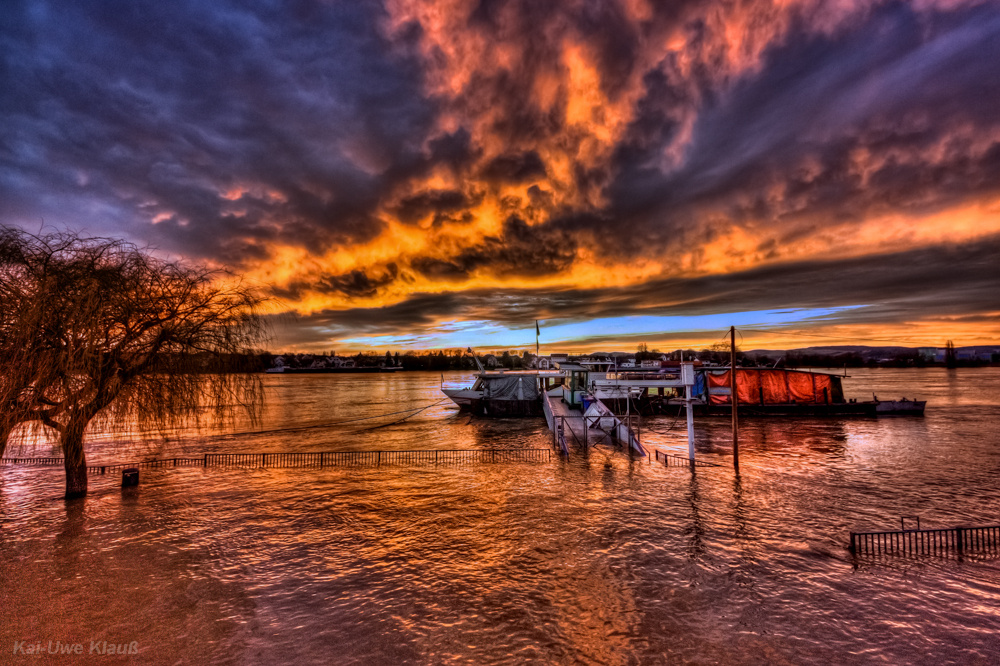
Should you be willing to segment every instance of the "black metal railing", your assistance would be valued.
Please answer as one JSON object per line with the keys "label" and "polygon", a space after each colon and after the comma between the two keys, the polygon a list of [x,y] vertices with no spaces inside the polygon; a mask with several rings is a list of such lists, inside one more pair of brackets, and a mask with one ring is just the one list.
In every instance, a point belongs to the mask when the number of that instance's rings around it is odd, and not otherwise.
{"label": "black metal railing", "polygon": [[[552,451],[548,449],[462,449],[442,450],[371,450],[349,451],[253,453],[211,453],[196,457],[163,458],[133,462],[87,466],[88,473],[104,474],[130,468],[195,467],[215,466],[285,468],[372,465],[445,464],[534,462],[551,460]],[[63,466],[63,458],[2,458],[0,465],[49,466]]]}
{"label": "black metal railing", "polygon": [[[614,424],[606,430],[600,428],[599,424],[602,419],[617,419],[618,423],[624,426],[635,441],[640,443],[641,433],[641,415],[637,414],[616,415],[610,413],[606,415],[586,415],[582,414],[562,415],[552,415],[553,423],[551,427],[553,435],[553,445],[568,452],[568,444],[571,437],[576,446],[584,449],[601,444],[606,441],[610,441],[615,447],[621,447],[623,443],[617,433],[618,425]],[[581,434],[578,434],[574,426],[578,426]]]}
{"label": "black metal railing", "polygon": [[993,526],[961,527],[934,529],[919,529],[892,531],[851,533],[849,550],[852,554],[863,556],[902,555],[955,556],[960,557],[973,554],[1000,554],[1000,525]]}
{"label": "black metal railing", "polygon": [[[664,453],[657,449],[654,449],[655,460],[662,463],[666,466],[678,466],[691,467],[692,461],[687,457],[676,454]],[[721,467],[719,464],[695,459],[692,463],[698,467]]]}
{"label": "black metal railing", "polygon": [[0,464],[33,465],[39,466],[58,465],[63,465],[63,458],[59,457],[22,457],[20,458],[0,458]]}

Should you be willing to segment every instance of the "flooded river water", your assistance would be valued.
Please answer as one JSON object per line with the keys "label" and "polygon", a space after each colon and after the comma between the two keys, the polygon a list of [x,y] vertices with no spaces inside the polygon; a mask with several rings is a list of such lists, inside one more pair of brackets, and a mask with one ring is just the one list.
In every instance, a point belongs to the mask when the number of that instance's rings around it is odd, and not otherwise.
{"label": "flooded river water", "polygon": [[[1000,663],[1000,563],[919,558],[855,561],[846,550],[850,530],[898,528],[900,515],[920,515],[923,527],[1000,523],[1000,369],[859,370],[844,382],[847,396],[928,399],[925,418],[743,420],[740,476],[732,471],[728,419],[697,419],[697,454],[719,468],[668,468],[603,447],[546,462],[302,469],[183,468],[143,471],[139,492],[122,494],[119,475],[91,477],[91,495],[81,502],[63,503],[61,470],[0,467],[0,663],[72,663],[72,659],[13,655],[17,641],[83,643],[86,662],[92,641],[137,645],[141,663],[325,664],[672,663],[737,664]],[[549,447],[551,439],[542,419],[474,419],[440,402],[438,373],[270,376],[263,434],[219,438],[216,432],[176,432],[166,442],[94,443],[89,460],[110,461],[231,451]],[[643,421],[644,442],[668,451],[685,452],[684,420],[661,415]],[[389,412],[423,405],[431,407],[401,422]],[[445,374],[445,383],[462,384],[467,375]]]}

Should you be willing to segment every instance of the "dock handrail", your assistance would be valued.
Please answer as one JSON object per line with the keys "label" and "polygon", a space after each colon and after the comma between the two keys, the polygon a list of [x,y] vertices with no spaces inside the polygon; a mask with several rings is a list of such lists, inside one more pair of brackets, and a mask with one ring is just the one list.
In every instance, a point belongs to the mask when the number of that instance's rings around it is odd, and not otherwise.
{"label": "dock handrail", "polygon": [[569,452],[563,427],[564,423],[560,422],[558,428],[551,404],[548,392],[542,391],[543,410],[549,429],[553,434],[554,446],[560,449],[561,454],[569,456]]}
{"label": "dock handrail", "polygon": [[610,418],[614,420],[613,431],[615,436],[622,441],[627,442],[629,449],[644,457],[648,457],[648,454],[642,446],[636,432],[631,428],[631,423],[627,423],[617,416],[605,405],[600,400],[595,398],[586,411],[584,416],[593,417]]}

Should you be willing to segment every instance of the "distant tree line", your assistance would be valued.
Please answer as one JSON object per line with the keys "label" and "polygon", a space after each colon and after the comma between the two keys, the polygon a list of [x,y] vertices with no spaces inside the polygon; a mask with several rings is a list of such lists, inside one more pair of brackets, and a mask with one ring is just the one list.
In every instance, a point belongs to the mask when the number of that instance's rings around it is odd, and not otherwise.
{"label": "distant tree line", "polygon": [[[984,359],[957,359],[953,346],[946,349],[946,361],[929,361],[914,350],[886,354],[879,358],[866,357],[856,352],[819,353],[802,350],[795,350],[776,355],[745,353],[737,345],[736,356],[737,365],[743,367],[823,367],[827,368],[890,367],[976,367],[1000,363],[1000,354],[994,354],[991,362]],[[475,370],[476,366],[471,356],[460,348],[430,351],[383,352],[367,351],[344,356],[354,361],[357,367],[396,367],[408,370],[444,371],[449,370]],[[615,352],[609,355],[620,360],[633,359],[638,363],[651,360],[660,360],[665,356],[668,362],[696,359],[706,364],[728,366],[732,360],[729,342],[720,342],[701,349],[679,349],[669,352],[651,350],[643,343],[635,353]],[[307,368],[326,357],[321,354],[289,352],[279,353],[268,352],[241,361],[244,367],[251,367],[261,371],[272,366],[279,355],[287,368]],[[489,360],[493,367],[514,370],[532,368],[536,355],[527,351],[506,350],[477,352],[479,359],[485,366]]]}

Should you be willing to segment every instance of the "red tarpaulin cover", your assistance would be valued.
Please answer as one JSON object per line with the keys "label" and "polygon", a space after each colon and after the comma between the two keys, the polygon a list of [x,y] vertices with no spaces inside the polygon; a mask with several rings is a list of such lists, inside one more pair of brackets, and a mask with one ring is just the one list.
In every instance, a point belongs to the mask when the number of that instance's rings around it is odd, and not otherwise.
{"label": "red tarpaulin cover", "polygon": [[[829,375],[790,371],[782,369],[739,369],[737,373],[737,387],[739,403],[748,404],[761,404],[762,398],[764,404],[786,404],[792,402],[808,404],[823,403],[834,400],[832,379]],[[718,373],[706,373],[710,403],[718,405],[729,404],[730,371],[726,370]]]}
{"label": "red tarpaulin cover", "polygon": [[760,380],[764,395],[764,400],[765,404],[784,404],[790,402],[786,377],[787,373],[783,370],[760,370]]}
{"label": "red tarpaulin cover", "polygon": [[759,404],[761,399],[759,371],[749,369],[745,370],[741,369],[737,371],[737,379],[738,401],[745,404]]}
{"label": "red tarpaulin cover", "polygon": [[[730,404],[729,396],[730,376],[728,370],[717,374],[712,372],[706,373],[710,404]],[[723,393],[715,393],[718,391]]]}
{"label": "red tarpaulin cover", "polygon": [[809,373],[795,372],[789,372],[787,375],[787,382],[790,398],[796,402],[801,403],[812,403],[816,401],[813,380],[813,375]]}
{"label": "red tarpaulin cover", "polygon": [[832,379],[829,375],[819,374],[813,375],[815,390],[816,401],[820,403],[832,402],[836,398],[833,394],[833,383]]}

